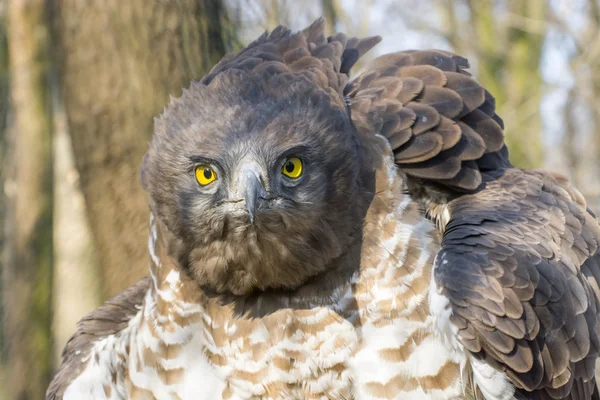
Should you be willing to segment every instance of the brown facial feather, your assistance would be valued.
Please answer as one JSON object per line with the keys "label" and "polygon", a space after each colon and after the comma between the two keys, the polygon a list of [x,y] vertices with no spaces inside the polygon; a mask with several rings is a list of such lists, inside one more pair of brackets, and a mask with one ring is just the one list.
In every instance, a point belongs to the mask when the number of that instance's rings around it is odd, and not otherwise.
{"label": "brown facial feather", "polygon": [[[347,71],[360,56],[378,42],[379,38],[349,40],[342,33],[328,39],[323,34],[323,21],[318,21],[305,30],[294,34],[283,26],[255,41],[235,56],[224,59],[199,83],[195,83],[178,99],[173,99],[155,125],[155,134],[142,168],[142,182],[149,195],[151,210],[188,248],[186,259],[180,260],[200,284],[220,293],[248,294],[255,290],[278,289],[293,289],[325,270],[330,263],[345,253],[360,231],[362,218],[370,194],[360,176],[373,169],[362,153],[360,141],[350,121],[342,93],[347,81]],[[250,222],[247,212],[234,203],[239,168],[247,161],[260,168],[260,179],[268,199],[260,199],[254,224]],[[205,189],[199,187],[190,171],[196,157],[213,163],[220,179]],[[281,167],[285,154],[299,156],[304,162],[303,175],[292,185],[281,181]]]}

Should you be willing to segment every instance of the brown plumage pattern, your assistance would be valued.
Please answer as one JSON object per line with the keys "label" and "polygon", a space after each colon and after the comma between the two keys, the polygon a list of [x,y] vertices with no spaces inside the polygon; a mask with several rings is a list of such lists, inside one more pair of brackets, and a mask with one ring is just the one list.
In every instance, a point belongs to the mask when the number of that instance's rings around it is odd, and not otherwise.
{"label": "brown plumage pattern", "polygon": [[473,192],[482,186],[481,171],[508,166],[508,156],[503,138],[503,122],[495,112],[495,100],[490,93],[474,80],[466,70],[469,65],[465,58],[440,50],[409,50],[381,56],[372,61],[363,71],[345,90],[350,99],[353,122],[359,131],[368,134],[378,133],[387,138],[394,152],[396,162],[404,173],[410,178],[438,183],[456,191]]}
{"label": "brown plumage pattern", "polygon": [[425,201],[427,207],[442,202],[449,216],[441,249],[436,265],[436,281],[451,301],[454,312],[452,322],[458,327],[461,341],[469,351],[507,374],[524,393],[534,391],[534,398],[571,399],[590,398],[595,389],[594,371],[599,348],[598,300],[600,272],[598,246],[600,231],[596,218],[587,210],[584,198],[564,177],[546,172],[511,168],[503,138],[503,122],[495,112],[495,101],[492,95],[473,79],[465,69],[470,65],[466,59],[445,51],[436,50],[414,51],[410,50],[378,57],[345,89],[351,100],[352,119],[359,131],[380,133],[389,140],[398,166],[417,187],[416,198],[436,193]]}
{"label": "brown plumage pattern", "polygon": [[478,193],[463,196],[448,205],[451,221],[446,227],[441,250],[436,259],[435,280],[450,301],[454,312],[451,318],[465,347],[478,358],[506,373],[517,387],[533,393],[534,399],[588,399],[595,390],[595,363],[598,356],[600,328],[598,303],[600,278],[599,227],[593,215],[587,211],[583,197],[562,175],[511,168],[485,174],[486,188]]}
{"label": "brown plumage pattern", "polygon": [[265,33],[237,54],[224,57],[200,82],[208,85],[220,74],[226,71],[236,70],[240,71],[258,73],[264,72],[269,75],[292,73],[295,79],[299,74],[314,83],[316,87],[327,91],[332,100],[343,106],[343,92],[348,80],[349,71],[359,58],[381,41],[381,37],[375,36],[364,39],[348,38],[344,33],[339,33],[333,36],[326,37],[320,23],[316,23],[296,34],[290,35],[289,28],[280,25],[270,33]]}
{"label": "brown plumage pattern", "polygon": [[[194,83],[157,118],[155,137],[142,166],[142,184],[148,192],[152,215],[149,240],[150,276],[83,319],[64,352],[63,365],[49,389],[47,399],[60,400],[69,386],[74,394],[100,392],[107,398],[154,398],[189,398],[190,390],[202,398],[392,398],[561,399],[576,400],[599,399],[594,375],[600,335],[600,226],[579,192],[558,174],[512,168],[493,96],[469,75],[467,59],[440,50],[404,51],[375,58],[351,81],[348,74],[359,58],[379,42],[380,38],[355,39],[340,33],[326,38],[322,19],[297,34],[281,26],[219,62],[201,82]],[[319,144],[314,164],[321,175],[311,182],[312,195],[290,207],[264,206],[251,224],[238,199],[223,213],[219,207],[231,198],[212,202],[219,190],[203,192],[190,183],[187,162],[198,153],[206,159],[232,163],[230,174],[235,175],[239,156],[254,168],[260,155],[281,152],[279,147],[260,152],[274,142],[287,146],[306,145],[306,137]],[[251,135],[256,140],[227,160],[228,155]],[[264,201],[275,184],[267,182]],[[105,351],[112,356],[99,361]],[[300,183],[294,193],[303,193]]]}

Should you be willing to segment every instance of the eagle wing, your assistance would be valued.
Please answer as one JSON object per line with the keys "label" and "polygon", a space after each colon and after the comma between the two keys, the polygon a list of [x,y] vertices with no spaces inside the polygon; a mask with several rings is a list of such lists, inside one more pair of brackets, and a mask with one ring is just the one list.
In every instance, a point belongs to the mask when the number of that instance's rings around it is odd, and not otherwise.
{"label": "eagle wing", "polygon": [[442,247],[436,259],[433,286],[446,302],[447,310],[431,310],[435,314],[446,319],[455,339],[476,359],[505,374],[524,397],[589,399],[596,390],[594,373],[599,344],[598,306],[600,274],[600,228],[596,219],[587,209],[583,197],[564,177],[538,171],[527,171],[511,167],[504,141],[502,120],[495,112],[495,101],[491,94],[469,76],[467,59],[445,51],[427,50],[392,53],[375,59],[346,88],[353,122],[362,135],[380,134],[388,139],[397,164],[405,175],[409,191],[424,203],[427,213],[433,207],[444,233]]}
{"label": "eagle wing", "polygon": [[79,321],[76,333],[69,339],[62,353],[62,363],[60,368],[51,383],[46,394],[46,400],[58,400],[62,399],[67,388],[81,373],[86,364],[81,362],[81,358],[86,358],[96,341],[103,338],[114,334],[124,329],[128,323],[140,310],[144,297],[150,286],[152,280],[147,276],[134,285],[109,300],[102,306],[84,317]]}
{"label": "eagle wing", "polygon": [[545,172],[511,168],[484,175],[485,189],[475,194],[464,195],[449,203],[450,222],[446,226],[441,249],[436,258],[434,276],[437,292],[448,299],[452,312],[450,320],[461,344],[476,358],[504,372],[522,393],[533,392],[535,398],[566,399],[590,399],[595,390],[595,366],[600,343],[599,299],[600,265],[600,226],[592,213],[588,211],[580,193],[571,187],[565,177]]}
{"label": "eagle wing", "polygon": [[503,132],[503,122],[495,112],[495,101],[491,94],[472,78],[466,70],[469,65],[466,59],[448,52],[437,50],[404,51],[381,56],[372,61],[344,90],[351,102],[351,117],[361,135],[381,134],[388,139],[394,153],[395,161],[412,181],[426,180],[461,192],[475,191],[482,186],[481,172],[509,165]]}

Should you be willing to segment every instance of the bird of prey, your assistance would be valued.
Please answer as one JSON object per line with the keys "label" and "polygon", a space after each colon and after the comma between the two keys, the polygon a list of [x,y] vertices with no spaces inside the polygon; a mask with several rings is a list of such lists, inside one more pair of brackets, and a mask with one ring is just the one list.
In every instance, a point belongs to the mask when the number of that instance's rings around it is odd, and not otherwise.
{"label": "bird of prey", "polygon": [[141,165],[141,184],[148,193],[151,215],[148,237],[150,275],[84,318],[63,352],[63,364],[48,390],[46,399],[574,399],[599,399],[594,373],[599,346],[600,226],[580,193],[560,174],[513,167],[509,161],[501,119],[495,112],[494,97],[469,75],[467,59],[442,50],[402,51],[377,57],[351,79],[350,70],[381,38],[355,39],[340,33],[326,37],[322,19],[296,33],[281,25],[236,54],[226,56],[200,82],[195,82],[155,120],[155,133]]}

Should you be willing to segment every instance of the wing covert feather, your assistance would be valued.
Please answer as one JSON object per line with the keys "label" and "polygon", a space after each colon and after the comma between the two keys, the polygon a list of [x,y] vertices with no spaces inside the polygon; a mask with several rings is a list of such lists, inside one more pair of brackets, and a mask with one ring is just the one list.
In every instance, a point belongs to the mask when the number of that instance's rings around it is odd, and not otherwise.
{"label": "wing covert feather", "polygon": [[522,394],[534,399],[589,399],[596,389],[594,371],[600,347],[599,293],[600,261],[600,226],[594,216],[588,212],[582,199],[563,177],[544,172],[509,168],[492,173],[483,173],[486,188],[474,194],[465,194],[449,203],[450,222],[446,226],[440,251],[436,259],[434,278],[439,292],[449,299],[453,312],[451,321],[458,331],[458,340],[476,357],[505,372]]}
{"label": "wing covert feather", "polygon": [[[468,60],[451,53],[439,50],[410,50],[383,55],[374,60],[349,84],[345,91],[350,98],[351,116],[360,133],[365,135],[380,134],[387,138],[395,154],[396,162],[408,177],[433,182],[457,192],[474,192],[482,187],[481,171],[510,166],[505,149],[502,120],[495,114],[495,99],[465,70],[469,67]],[[429,147],[424,150],[425,142]],[[418,136],[425,136],[421,141]]]}

